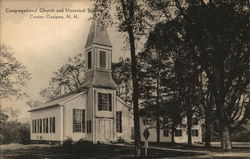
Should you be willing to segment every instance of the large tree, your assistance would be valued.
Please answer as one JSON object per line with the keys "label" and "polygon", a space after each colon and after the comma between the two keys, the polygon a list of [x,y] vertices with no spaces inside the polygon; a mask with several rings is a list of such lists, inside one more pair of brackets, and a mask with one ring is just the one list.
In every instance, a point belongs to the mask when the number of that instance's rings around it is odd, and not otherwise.
{"label": "large tree", "polygon": [[157,49],[153,49],[147,50],[146,48],[146,50],[139,54],[138,56],[139,66],[138,68],[140,69],[138,73],[139,74],[140,86],[140,98],[141,98],[143,102],[141,103],[149,112],[154,119],[155,117],[156,125],[157,142],[160,142],[161,117],[162,116],[164,116],[162,109],[163,109],[164,105],[162,104],[164,100],[163,98],[167,96],[169,91],[164,81],[171,74],[171,70],[169,66],[172,63],[169,61],[169,57],[167,53],[164,53],[160,51],[158,53]]}
{"label": "large tree", "polygon": [[188,1],[185,8],[179,5],[178,0],[176,0],[180,13],[183,18],[184,30],[183,36],[186,46],[193,54],[194,59],[198,62],[206,73],[215,103],[217,116],[221,138],[221,146],[223,151],[231,151],[232,147],[231,140],[231,133],[244,123],[249,119],[249,71],[249,52],[248,48],[249,36],[249,14],[247,10],[249,3],[248,1],[236,1],[232,0],[228,1],[222,1],[212,0],[206,3],[202,0]]}
{"label": "large tree", "polygon": [[[50,81],[50,86],[40,91],[40,95],[47,101],[51,100],[56,97],[65,93],[68,93],[76,90],[83,86],[82,85],[84,81],[84,68],[85,64],[83,56],[83,54],[78,54],[73,57],[74,58],[69,58],[66,64],[65,64],[58,69],[54,74]],[[30,103],[32,105],[33,105],[31,101]]]}
{"label": "large tree", "polygon": [[0,47],[0,124],[8,119],[8,115],[2,112],[1,107],[1,99],[3,98],[7,98],[12,97],[14,96],[18,98],[23,96],[27,94],[21,89],[27,84],[26,82],[31,79],[31,74],[29,73],[24,65],[14,57],[14,53],[12,49],[9,47],[5,45],[1,44]]}
{"label": "large tree", "polygon": [[5,45],[0,44],[0,99],[8,97],[13,96],[19,97],[25,94],[22,90],[22,87],[25,86],[27,81],[31,79],[31,74],[29,73],[24,65],[14,57],[14,53],[12,49]]}
{"label": "large tree", "polygon": [[[188,136],[188,142],[190,146],[192,142],[191,139],[192,135],[191,134],[192,123],[193,117],[199,103],[199,93],[198,89],[200,68],[197,63],[193,60],[192,55],[184,46],[183,40],[180,34],[182,28],[182,24],[177,17],[174,19],[169,21],[158,23],[150,34],[146,44],[146,48],[150,51],[146,54],[150,57],[149,63],[153,63],[153,66],[148,64],[147,65],[151,69],[147,70],[147,71],[151,80],[155,78],[160,80],[161,85],[165,89],[165,93],[173,97],[169,103],[169,107],[176,105],[172,103],[176,103],[180,104],[182,110],[185,114],[187,118]],[[156,52],[159,56],[158,60],[154,60],[152,55],[149,53],[153,50],[157,50]],[[176,124],[179,122],[175,122],[172,127],[172,131],[175,131]],[[161,73],[157,75],[158,66],[161,70]],[[153,90],[158,87],[153,87],[149,90],[151,91]],[[176,115],[180,116],[182,113],[177,112]],[[176,111],[180,111],[180,109],[175,109]],[[172,110],[168,111],[173,114]],[[151,85],[154,82],[150,82]]]}
{"label": "large tree", "polygon": [[118,85],[117,94],[120,97],[127,103],[131,104],[132,102],[132,86],[131,71],[131,60],[128,58],[120,58],[118,62],[112,64],[112,76],[117,85]]}
{"label": "large tree", "polygon": [[[116,24],[117,24],[118,31],[126,33],[128,38],[130,48],[131,62],[131,70],[132,76],[133,92],[132,103],[133,101],[134,124],[135,146],[135,153],[136,157],[139,157],[141,153],[140,125],[139,120],[139,86],[137,73],[136,46],[136,40],[139,40],[149,26],[150,22],[148,21],[153,18],[148,6],[143,1],[125,0],[119,0],[115,1],[109,0],[95,0],[95,3],[92,9],[93,17],[99,22],[103,24],[110,24],[111,21]],[[110,13],[114,13],[116,20],[112,21],[112,14]],[[112,11],[111,7],[115,7]]]}

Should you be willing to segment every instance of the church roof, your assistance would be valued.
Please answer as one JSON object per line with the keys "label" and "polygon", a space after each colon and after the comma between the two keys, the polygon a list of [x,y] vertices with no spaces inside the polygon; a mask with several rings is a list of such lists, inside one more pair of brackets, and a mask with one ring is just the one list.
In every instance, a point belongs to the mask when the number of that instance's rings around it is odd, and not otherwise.
{"label": "church roof", "polygon": [[[70,101],[79,96],[87,92],[87,90],[85,90],[81,88],[77,90],[69,93],[64,94],[48,102],[44,103],[43,104],[36,108],[34,108],[28,111],[31,112],[36,111],[44,109],[52,108],[60,106],[68,102],[69,101]],[[131,106],[124,101],[123,100],[123,99],[118,96],[115,97],[117,97],[116,100],[120,102],[126,107],[130,109],[132,108]]]}
{"label": "church roof", "polygon": [[90,87],[90,86],[106,88],[116,89],[117,87],[117,85],[112,78],[111,72],[104,71],[98,70],[93,70],[87,73],[87,75],[86,80],[83,86],[84,87]]}
{"label": "church roof", "polygon": [[112,45],[110,39],[108,35],[107,29],[104,27],[99,26],[96,21],[93,21],[91,25],[91,26],[88,36],[87,41],[85,47],[85,48],[93,44],[98,44],[106,46],[112,47]]}
{"label": "church roof", "polygon": [[86,92],[87,91],[82,91],[84,92],[73,92],[65,94],[56,98],[55,99],[48,102],[44,103],[38,107],[30,110],[29,112],[30,112],[43,109],[47,108],[56,107],[62,105],[67,102],[73,99]]}

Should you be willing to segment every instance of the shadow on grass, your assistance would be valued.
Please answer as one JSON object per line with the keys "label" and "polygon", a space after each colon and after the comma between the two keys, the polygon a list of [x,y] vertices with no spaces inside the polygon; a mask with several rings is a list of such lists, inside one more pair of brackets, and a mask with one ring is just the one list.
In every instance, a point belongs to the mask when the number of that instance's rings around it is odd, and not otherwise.
{"label": "shadow on grass", "polygon": [[[221,148],[217,146],[205,147],[205,145],[203,144],[195,144],[191,146],[186,145],[188,144],[178,143],[168,143],[160,142],[162,143],[151,142],[149,145],[155,146],[163,148],[179,149],[186,150],[193,150],[202,151],[217,152],[221,152]],[[243,146],[241,147],[242,146],[237,146],[237,147],[233,145],[232,153],[233,152],[250,153],[250,147]]]}
{"label": "shadow on grass", "polygon": [[[134,158],[134,149],[131,147],[120,146],[116,145],[94,144],[92,145],[87,146],[89,147],[84,147],[80,145],[75,145],[67,147],[58,146],[46,147],[33,146],[29,146],[29,150],[28,148],[21,148],[14,150],[9,150],[7,149],[3,151],[0,150],[0,158],[9,159],[72,159],[95,158]],[[150,158],[169,157],[188,156],[192,156],[203,155],[202,153],[184,152],[170,151],[150,149],[148,151],[149,157],[146,158]],[[144,150],[142,152],[144,155]]]}

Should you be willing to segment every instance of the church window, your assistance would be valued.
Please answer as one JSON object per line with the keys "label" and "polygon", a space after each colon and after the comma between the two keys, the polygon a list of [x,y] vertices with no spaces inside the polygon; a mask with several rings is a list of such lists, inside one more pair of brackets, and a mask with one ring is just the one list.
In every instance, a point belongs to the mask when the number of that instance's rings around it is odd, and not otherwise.
{"label": "church window", "polygon": [[197,137],[198,135],[198,130],[197,129],[193,129],[191,133],[193,134],[191,135]]}
{"label": "church window", "polygon": [[39,133],[39,119],[36,119],[36,133]]}
{"label": "church window", "polygon": [[39,133],[42,133],[42,119],[40,119],[40,126],[39,124],[40,128],[38,129],[40,129]]}
{"label": "church window", "polygon": [[45,121],[46,119],[44,117],[43,122],[43,133],[45,133],[45,129],[46,125],[45,126],[46,122]]}
{"label": "church window", "polygon": [[73,109],[73,132],[85,132],[85,110],[83,109]]}
{"label": "church window", "polygon": [[91,129],[92,127],[91,120],[88,120],[87,123],[87,133],[91,133],[92,130]]}
{"label": "church window", "polygon": [[35,124],[36,120],[34,120],[32,121],[33,129],[33,133],[36,133],[36,129],[35,131],[36,127],[36,122]]}
{"label": "church window", "polygon": [[52,131],[52,117],[50,117],[49,120],[50,125],[49,130],[50,134]]}
{"label": "church window", "polygon": [[50,133],[55,133],[55,117],[51,117],[50,120]]}
{"label": "church window", "polygon": [[182,130],[181,129],[177,129],[175,132],[175,136],[179,137],[182,136]]}
{"label": "church window", "polygon": [[116,114],[116,128],[117,132],[122,133],[122,112],[121,111],[117,111]]}
{"label": "church window", "polygon": [[111,93],[98,93],[98,110],[101,111],[111,111],[112,109],[112,97]]}
{"label": "church window", "polygon": [[46,126],[45,127],[45,132],[48,133],[48,118],[45,119],[46,123],[45,121],[46,125],[45,123]]}
{"label": "church window", "polygon": [[99,62],[100,69],[101,68],[106,68],[106,52],[102,51],[100,51]]}
{"label": "church window", "polygon": [[41,120],[37,119],[37,133],[41,132],[40,131],[39,127],[40,128],[39,124],[41,122],[39,121]]}
{"label": "church window", "polygon": [[92,63],[91,51],[89,51],[88,54],[88,69],[91,69]]}
{"label": "church window", "polygon": [[32,133],[34,133],[34,120],[32,120]]}

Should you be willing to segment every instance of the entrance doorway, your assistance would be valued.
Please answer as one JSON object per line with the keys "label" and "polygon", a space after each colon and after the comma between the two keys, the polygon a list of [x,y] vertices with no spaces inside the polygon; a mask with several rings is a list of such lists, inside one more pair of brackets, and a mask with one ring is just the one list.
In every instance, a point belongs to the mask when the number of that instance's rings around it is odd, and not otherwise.
{"label": "entrance doorway", "polygon": [[104,142],[106,143],[111,141],[112,137],[112,130],[111,121],[113,120],[107,119],[102,119],[100,120],[99,135],[99,140],[100,142]]}

